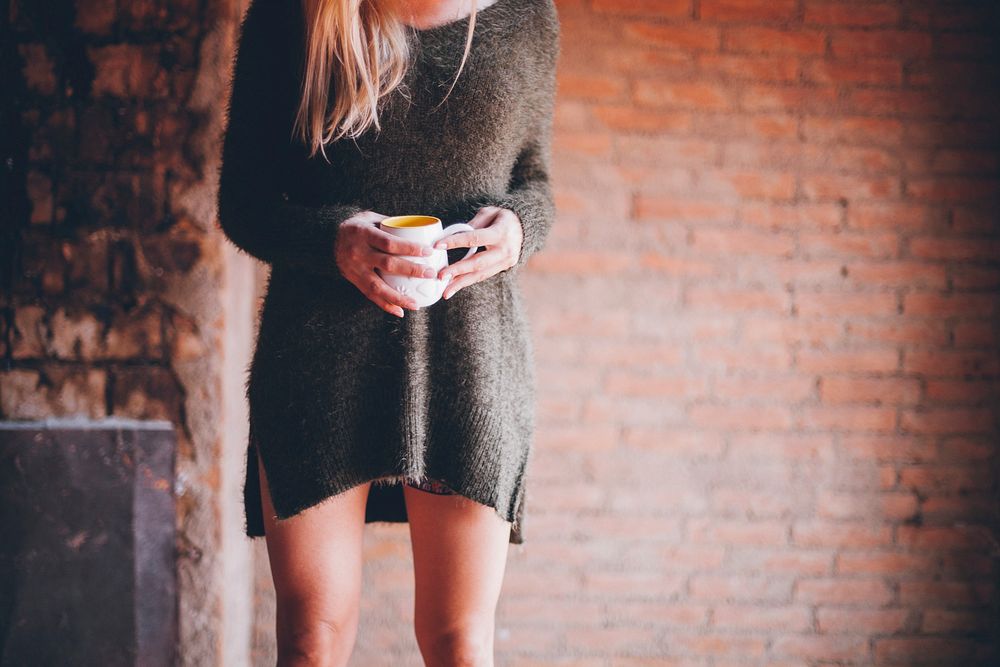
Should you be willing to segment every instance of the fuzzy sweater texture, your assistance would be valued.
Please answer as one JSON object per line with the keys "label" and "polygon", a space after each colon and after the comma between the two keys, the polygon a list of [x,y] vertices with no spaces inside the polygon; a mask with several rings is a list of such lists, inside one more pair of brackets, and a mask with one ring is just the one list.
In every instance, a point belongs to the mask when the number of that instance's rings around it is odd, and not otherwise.
{"label": "fuzzy sweater texture", "polygon": [[[365,521],[407,521],[401,481],[435,478],[465,496],[490,507],[512,524],[510,543],[524,542],[525,483],[535,421],[535,385],[531,336],[517,277],[525,262],[544,245],[555,215],[549,172],[559,26],[554,0],[498,0],[478,12],[471,52],[448,100],[438,106],[457,72],[465,42],[469,17],[409,34],[415,49],[405,84],[386,97],[380,110],[381,128],[326,146],[329,163],[290,136],[301,76],[304,32],[301,5],[297,0],[252,0],[241,24],[219,174],[218,221],[234,246],[271,266],[254,354],[247,368],[246,387],[250,423],[244,488],[246,535],[265,535],[256,455],[263,465],[278,520],[285,520],[356,485],[372,480]],[[385,215],[426,214],[440,217],[446,226],[469,219],[487,204],[512,209],[521,219],[524,237],[516,265],[432,305],[399,318],[380,309],[340,274],[333,258],[339,224],[354,214],[369,209]],[[457,261],[467,249],[452,249],[448,260]]]}

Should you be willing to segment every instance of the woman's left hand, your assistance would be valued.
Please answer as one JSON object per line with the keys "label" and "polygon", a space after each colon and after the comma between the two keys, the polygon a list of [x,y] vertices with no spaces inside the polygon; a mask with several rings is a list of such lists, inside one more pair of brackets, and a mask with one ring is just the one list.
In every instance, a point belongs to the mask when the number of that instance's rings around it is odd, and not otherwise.
{"label": "woman's left hand", "polygon": [[446,281],[449,274],[454,277],[443,292],[443,298],[448,299],[463,287],[483,280],[514,266],[518,258],[523,240],[523,231],[519,217],[511,210],[495,206],[487,206],[480,209],[468,223],[476,231],[455,233],[436,243],[435,248],[479,247],[486,246],[485,250],[443,268],[437,277]]}

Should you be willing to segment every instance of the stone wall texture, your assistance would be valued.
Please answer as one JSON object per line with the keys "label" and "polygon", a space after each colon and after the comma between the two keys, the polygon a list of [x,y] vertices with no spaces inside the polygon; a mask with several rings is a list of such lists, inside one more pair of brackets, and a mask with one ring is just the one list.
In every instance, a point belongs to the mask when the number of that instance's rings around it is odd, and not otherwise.
{"label": "stone wall texture", "polygon": [[[674,666],[986,665],[998,662],[998,459],[1000,399],[1000,36],[996,3],[985,0],[557,0],[564,30],[553,174],[560,216],[545,249],[521,276],[535,340],[539,379],[539,424],[527,498],[526,544],[512,547],[497,628],[498,665]],[[233,373],[244,361],[253,316],[233,317],[227,300],[247,295],[261,275],[238,261],[212,227],[213,174],[234,27],[242,9],[235,0],[53,0],[36,3],[10,1],[17,88],[4,105],[4,123],[22,123],[14,170],[14,242],[0,247],[6,288],[0,303],[0,409],[5,419],[69,414],[170,419],[180,430],[183,646],[189,664],[240,664],[247,645],[253,664],[273,664],[273,595],[260,543],[250,550],[254,567],[242,568],[230,504],[243,461],[218,424]],[[354,665],[420,664],[412,631],[412,565],[405,525],[371,525],[367,532],[364,606]],[[255,591],[244,618],[222,573]]]}

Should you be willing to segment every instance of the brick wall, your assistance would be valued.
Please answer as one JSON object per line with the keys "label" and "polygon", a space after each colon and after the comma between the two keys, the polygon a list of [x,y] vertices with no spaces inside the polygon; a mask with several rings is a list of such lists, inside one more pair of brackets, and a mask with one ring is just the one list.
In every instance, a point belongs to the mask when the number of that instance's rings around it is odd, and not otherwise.
{"label": "brick wall", "polygon": [[523,552],[512,558],[498,644],[514,665],[969,665],[1000,661],[990,640],[997,595],[998,318],[1000,271],[1000,128],[997,122],[1000,23],[992,2],[833,2],[806,0],[559,0],[563,29],[556,150],[559,220],[548,249],[536,257],[523,281],[530,295],[540,377],[541,414]]}

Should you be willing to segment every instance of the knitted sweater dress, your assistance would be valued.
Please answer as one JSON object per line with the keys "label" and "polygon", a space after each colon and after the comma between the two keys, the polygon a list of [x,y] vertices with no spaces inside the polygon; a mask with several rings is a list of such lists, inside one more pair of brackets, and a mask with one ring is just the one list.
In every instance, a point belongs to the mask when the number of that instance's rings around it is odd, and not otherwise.
{"label": "knitted sweater dress", "polygon": [[[414,49],[405,84],[382,100],[380,128],[326,145],[327,162],[290,136],[301,80],[305,29],[299,0],[252,0],[241,25],[219,171],[218,220],[223,233],[240,250],[270,265],[257,340],[245,379],[250,421],[243,494],[247,536],[265,535],[256,458],[259,453],[278,520],[285,520],[356,485],[372,480],[365,521],[407,521],[401,483],[437,479],[458,493],[490,507],[512,524],[510,543],[522,543],[527,468],[535,422],[533,348],[517,276],[527,260],[544,245],[555,214],[548,172],[560,24],[553,0],[498,0],[478,12],[471,52],[448,100],[438,106],[455,76],[463,51],[469,18],[409,33]],[[445,226],[467,220],[487,204],[512,209],[521,219],[524,237],[516,265],[428,307],[398,317],[382,310],[340,274],[333,258],[339,224],[364,209],[385,215],[424,214],[440,217]],[[450,263],[459,260],[467,248],[448,250]]]}

